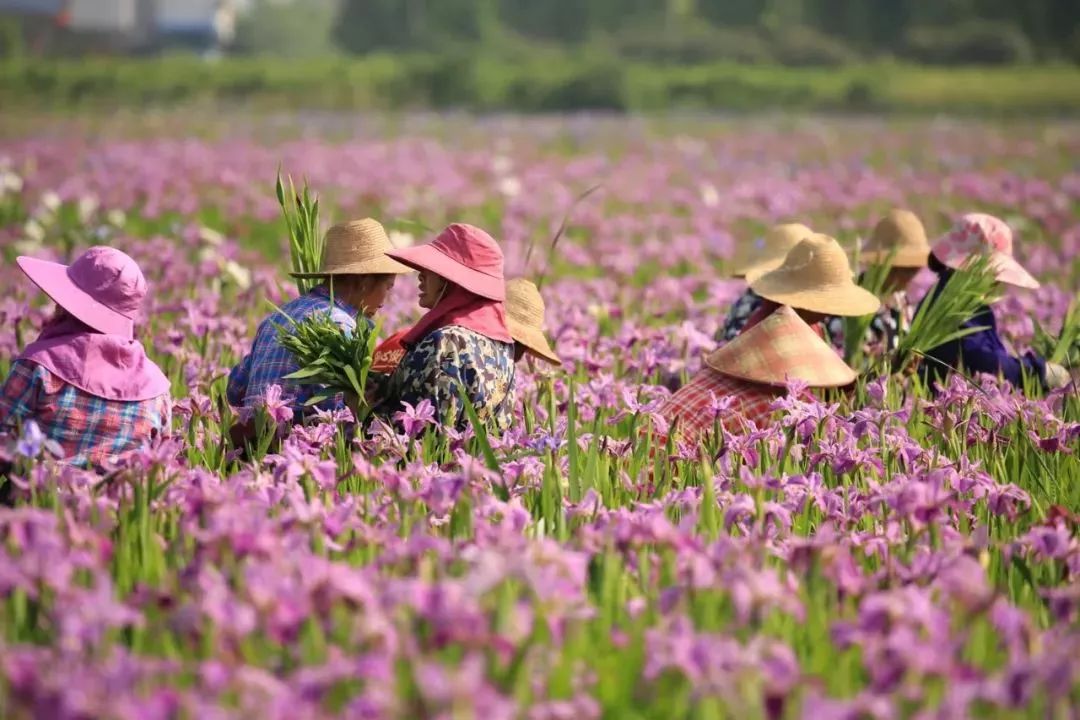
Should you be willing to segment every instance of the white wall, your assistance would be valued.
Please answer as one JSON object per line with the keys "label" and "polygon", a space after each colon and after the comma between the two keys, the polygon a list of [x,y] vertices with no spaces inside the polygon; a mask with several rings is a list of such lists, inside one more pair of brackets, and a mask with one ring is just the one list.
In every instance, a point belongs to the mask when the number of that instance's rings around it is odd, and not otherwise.
{"label": "white wall", "polygon": [[75,30],[118,32],[128,31],[134,28],[136,20],[136,10],[138,0],[72,0],[70,7],[71,13],[70,27]]}
{"label": "white wall", "polygon": [[208,27],[212,24],[218,4],[217,0],[157,0],[157,26],[165,29],[177,27]]}

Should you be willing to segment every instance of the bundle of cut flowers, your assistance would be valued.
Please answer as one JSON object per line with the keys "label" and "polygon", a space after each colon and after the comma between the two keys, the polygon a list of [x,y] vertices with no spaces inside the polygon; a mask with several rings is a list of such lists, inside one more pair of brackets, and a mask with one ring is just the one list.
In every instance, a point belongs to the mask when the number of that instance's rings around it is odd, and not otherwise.
{"label": "bundle of cut flowers", "polygon": [[1057,337],[1047,332],[1041,325],[1036,322],[1034,344],[1035,348],[1042,356],[1055,363],[1063,364],[1068,367],[1075,367],[1080,364],[1080,294],[1077,294],[1072,300],[1064,317],[1061,330]]}
{"label": "bundle of cut flowers", "polygon": [[[285,185],[279,172],[276,179],[275,190],[280,207],[289,232],[292,268],[294,273],[316,273],[321,269],[324,247],[324,241],[319,229],[319,199],[310,192],[306,179],[300,193],[297,193],[291,177],[288,177],[288,193],[285,192]],[[301,278],[296,281],[301,292],[306,292],[317,284],[319,280],[312,278]]]}
{"label": "bundle of cut flowers", "polygon": [[902,371],[913,362],[935,348],[984,329],[979,327],[961,327],[983,307],[993,303],[997,298],[997,283],[991,267],[991,259],[987,254],[974,255],[943,284],[939,283],[930,289],[926,300],[921,304],[912,321],[909,331],[900,338],[893,356],[893,370]]}
{"label": "bundle of cut flowers", "polygon": [[318,404],[339,393],[351,394],[363,400],[376,344],[377,332],[367,321],[358,323],[355,331],[347,332],[326,313],[313,313],[300,322],[287,318],[289,322],[278,326],[279,343],[292,354],[300,369],[284,378],[302,384],[318,385],[321,389],[307,401],[308,405]]}
{"label": "bundle of cut flowers", "polygon": [[[845,343],[844,354],[846,362],[854,367],[860,367],[864,364],[865,356],[865,338],[874,318],[873,314],[844,318],[844,333]],[[883,262],[870,265],[862,275],[859,284],[868,291],[879,297],[885,294],[885,286],[895,258],[895,249]]]}
{"label": "bundle of cut flowers", "polygon": [[[307,405],[318,404],[339,393],[353,394],[362,401],[375,347],[376,333],[367,322],[358,323],[356,331],[347,332],[327,314],[313,313],[299,322],[282,314],[289,322],[278,326],[279,341],[292,355],[301,369],[285,377],[295,382],[319,386],[321,390],[308,399]],[[288,194],[279,173],[275,187],[278,201],[289,232],[293,273],[313,274],[321,270],[324,242],[319,230],[319,200],[309,189],[306,180],[300,193],[296,192],[292,179],[288,177]],[[302,278],[297,280],[301,291],[306,293],[319,279]]]}

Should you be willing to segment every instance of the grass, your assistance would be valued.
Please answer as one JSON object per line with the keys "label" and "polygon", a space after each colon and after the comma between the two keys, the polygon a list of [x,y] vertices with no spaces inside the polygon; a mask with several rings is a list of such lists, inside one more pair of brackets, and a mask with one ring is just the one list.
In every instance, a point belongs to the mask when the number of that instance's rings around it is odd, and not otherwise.
{"label": "grass", "polygon": [[75,112],[83,109],[230,103],[266,108],[348,109],[463,108],[481,111],[550,111],[599,109],[633,112],[661,112],[676,108],[746,111],[781,110],[982,114],[1017,116],[1029,114],[1070,114],[1080,108],[1080,68],[1068,65],[943,68],[881,63],[835,68],[799,68],[721,64],[688,67],[647,65],[601,58],[554,56],[499,58],[480,55],[461,58],[410,56],[294,60],[263,58],[233,58],[210,63],[188,55],[143,59],[92,58],[78,61],[9,61],[0,67],[0,95],[6,107]]}

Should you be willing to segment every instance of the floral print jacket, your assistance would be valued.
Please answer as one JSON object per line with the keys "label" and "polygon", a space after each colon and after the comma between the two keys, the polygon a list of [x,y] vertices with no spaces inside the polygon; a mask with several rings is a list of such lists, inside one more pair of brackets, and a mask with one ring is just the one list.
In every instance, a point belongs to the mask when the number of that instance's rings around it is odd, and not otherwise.
{"label": "floral print jacket", "polygon": [[[906,292],[898,291],[891,295],[874,316],[864,338],[864,349],[869,354],[885,351],[891,352],[897,348],[901,333],[905,333],[909,328],[914,315],[914,309],[908,299]],[[845,348],[844,329],[844,317],[829,317],[825,323],[825,331],[832,344],[841,349]]]}
{"label": "floral print jacket", "polygon": [[480,420],[488,427],[503,431],[509,428],[513,418],[515,374],[513,344],[496,341],[460,326],[451,325],[434,330],[407,353],[387,382],[385,392],[375,409],[379,415],[392,418],[394,413],[403,410],[405,402],[414,407],[426,398],[435,406],[438,419],[445,425],[463,431],[469,422],[457,386],[462,385]]}
{"label": "floral print jacket", "polygon": [[[905,292],[901,291],[893,294],[876,314],[867,330],[866,336],[864,340],[867,351],[894,350],[898,343],[900,333],[909,327],[914,312]],[[762,303],[763,299],[748,288],[734,303],[725,324],[716,335],[717,342],[728,342],[740,334],[749,319]],[[844,318],[834,316],[826,319],[824,323],[825,339],[842,352],[845,348],[844,325]]]}

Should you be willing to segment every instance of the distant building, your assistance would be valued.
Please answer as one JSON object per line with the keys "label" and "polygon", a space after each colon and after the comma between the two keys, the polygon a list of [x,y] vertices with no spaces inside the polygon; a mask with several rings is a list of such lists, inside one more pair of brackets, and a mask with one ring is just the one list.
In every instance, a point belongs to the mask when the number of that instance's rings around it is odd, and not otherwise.
{"label": "distant building", "polygon": [[[137,50],[148,51],[179,47],[203,51],[217,51],[226,47],[234,40],[237,9],[248,7],[246,0],[0,0],[0,16],[18,16],[33,41],[43,34],[50,35],[48,46],[60,45],[63,49],[76,52],[88,50],[121,52]],[[41,42],[30,42],[32,47],[40,46]],[[51,37],[62,33],[59,39]]]}
{"label": "distant building", "polygon": [[229,0],[157,0],[156,27],[159,42],[168,45],[184,45],[209,49],[220,49],[229,45],[235,37],[235,19],[237,10],[236,3]]}

